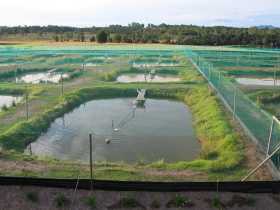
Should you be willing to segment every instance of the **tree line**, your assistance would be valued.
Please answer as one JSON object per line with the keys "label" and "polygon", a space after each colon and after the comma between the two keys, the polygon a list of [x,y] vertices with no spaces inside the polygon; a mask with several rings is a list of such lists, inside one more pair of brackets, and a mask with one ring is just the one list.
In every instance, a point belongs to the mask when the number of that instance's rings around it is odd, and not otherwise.
{"label": "tree line", "polygon": [[20,39],[53,40],[57,42],[74,41],[86,42],[87,41],[105,43],[109,42],[118,43],[155,43],[199,45],[243,45],[267,47],[278,48],[280,47],[280,28],[258,27],[242,28],[218,26],[212,27],[208,27],[189,25],[170,25],[164,24],[156,25],[150,24],[146,25],[138,23],[132,23],[127,26],[117,25],[111,25],[107,27],[92,27],[82,28],[62,26],[22,26],[10,27],[0,26],[0,40],[11,39]]}

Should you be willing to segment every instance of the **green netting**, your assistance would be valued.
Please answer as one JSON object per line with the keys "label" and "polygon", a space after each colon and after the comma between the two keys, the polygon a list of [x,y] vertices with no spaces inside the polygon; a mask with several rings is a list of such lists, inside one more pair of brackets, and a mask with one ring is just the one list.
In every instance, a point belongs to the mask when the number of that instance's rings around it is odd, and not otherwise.
{"label": "green netting", "polygon": [[[196,53],[188,50],[187,54],[205,77],[213,86],[222,97],[223,100],[227,103],[231,110],[234,114],[234,117],[238,118],[243,125],[248,130],[249,134],[253,136],[256,139],[266,153],[269,143],[269,149],[268,154],[270,154],[279,146],[280,140],[280,125],[276,118],[275,118],[270,114],[266,112],[257,105],[250,100],[247,95],[243,93],[241,89],[228,77],[225,77],[218,68],[213,67],[212,63],[207,60],[209,59],[202,57]],[[280,153],[273,156],[272,161],[277,168],[280,169]],[[273,129],[271,130],[272,119],[274,123]],[[271,137],[270,139],[270,133],[272,130]]]}

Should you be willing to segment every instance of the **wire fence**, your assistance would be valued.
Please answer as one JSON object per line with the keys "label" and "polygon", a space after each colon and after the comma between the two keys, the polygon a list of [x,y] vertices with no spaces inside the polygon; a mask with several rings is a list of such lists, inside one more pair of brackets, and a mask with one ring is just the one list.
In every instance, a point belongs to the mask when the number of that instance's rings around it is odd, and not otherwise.
{"label": "wire fence", "polygon": [[[232,111],[233,117],[237,119],[253,139],[256,140],[266,154],[267,156],[275,151],[280,142],[280,124],[277,118],[268,113],[262,109],[250,99],[248,97],[238,86],[238,85],[231,80],[231,78],[224,76],[222,72],[205,59],[196,53],[192,51],[187,51],[186,54],[191,60],[197,68],[208,81],[212,87],[216,90],[230,110]],[[278,172],[280,171],[280,154],[278,151],[271,159],[274,165]]]}

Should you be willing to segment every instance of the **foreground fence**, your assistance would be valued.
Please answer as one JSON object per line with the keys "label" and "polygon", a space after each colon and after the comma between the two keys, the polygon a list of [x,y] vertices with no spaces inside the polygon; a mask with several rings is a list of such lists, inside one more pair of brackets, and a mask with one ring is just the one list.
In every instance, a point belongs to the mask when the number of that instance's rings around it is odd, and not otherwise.
{"label": "foreground fence", "polygon": [[186,53],[187,55],[200,72],[208,81],[212,87],[216,90],[218,94],[229,109],[233,113],[233,117],[239,121],[242,126],[250,136],[263,150],[266,154],[267,158],[270,154],[274,154],[271,159],[272,165],[275,173],[273,174],[277,177],[280,177],[280,152],[278,151],[280,148],[280,124],[278,119],[262,109],[250,99],[248,97],[238,86],[231,78],[224,76],[221,72],[205,59],[192,51],[187,51]]}
{"label": "foreground fence", "polygon": [[77,181],[77,179],[52,179],[34,178],[12,177],[0,177],[0,186],[29,186],[40,187],[59,188],[74,189],[95,190],[118,191],[142,191],[165,192],[193,192],[197,191],[216,192],[227,192],[250,193],[280,193],[280,182],[271,181],[251,182],[142,182],[120,181],[110,181],[96,180],[82,179]]}

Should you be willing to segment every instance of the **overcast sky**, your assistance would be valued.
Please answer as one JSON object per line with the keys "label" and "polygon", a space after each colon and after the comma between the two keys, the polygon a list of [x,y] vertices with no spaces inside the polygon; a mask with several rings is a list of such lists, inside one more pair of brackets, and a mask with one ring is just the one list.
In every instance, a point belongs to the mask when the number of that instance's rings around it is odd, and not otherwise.
{"label": "overcast sky", "polygon": [[280,26],[280,0],[0,0],[0,25],[6,25],[10,26],[19,25],[54,25],[85,26],[100,26],[114,24],[119,24],[126,25],[132,22],[150,23],[157,24],[163,23],[174,24],[216,25],[241,26],[270,25]]}

